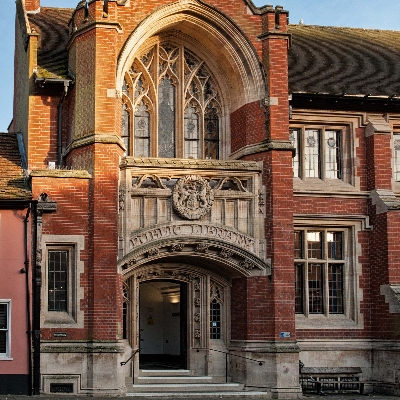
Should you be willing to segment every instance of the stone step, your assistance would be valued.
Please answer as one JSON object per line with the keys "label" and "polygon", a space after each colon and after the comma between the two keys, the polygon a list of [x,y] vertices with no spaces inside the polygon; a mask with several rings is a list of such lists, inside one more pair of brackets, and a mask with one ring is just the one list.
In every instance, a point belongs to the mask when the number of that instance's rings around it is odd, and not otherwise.
{"label": "stone step", "polygon": [[161,385],[168,384],[205,384],[212,383],[213,378],[209,376],[139,376],[137,379],[137,384],[157,384]]}
{"label": "stone step", "polygon": [[127,385],[127,396],[148,394],[152,395],[155,393],[167,393],[170,395],[177,393],[212,393],[235,392],[243,393],[243,385],[235,383],[218,384],[206,383],[164,383],[160,384],[143,384]]}
{"label": "stone step", "polygon": [[210,391],[210,392],[205,391],[201,392],[185,392],[177,391],[175,392],[163,392],[133,393],[129,392],[125,395],[128,397],[137,397],[141,399],[150,398],[148,399],[156,398],[160,398],[164,400],[174,400],[178,398],[185,399],[213,400],[224,399],[232,399],[230,398],[241,400],[241,399],[252,400],[271,399],[271,394],[266,392],[246,391],[231,391],[219,392],[221,391],[214,392]]}
{"label": "stone step", "polygon": [[164,370],[151,370],[141,369],[143,370],[139,370],[139,376],[141,377],[145,377],[149,376],[154,377],[160,377],[165,376],[169,377],[176,376],[191,376],[192,374],[190,370],[184,369],[178,369],[170,370],[172,369]]}

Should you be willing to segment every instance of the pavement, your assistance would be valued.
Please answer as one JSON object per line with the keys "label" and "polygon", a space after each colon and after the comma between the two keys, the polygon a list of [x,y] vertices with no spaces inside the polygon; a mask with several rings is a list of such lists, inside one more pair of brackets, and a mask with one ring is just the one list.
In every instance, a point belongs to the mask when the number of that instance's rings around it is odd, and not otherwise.
{"label": "pavement", "polygon": [[[301,397],[298,397],[298,400],[372,400],[396,400],[400,399],[400,396],[394,396],[375,394],[369,394],[365,395],[357,394],[331,394],[325,395],[305,394]],[[8,395],[0,395],[0,400],[73,400],[86,398],[90,396],[74,395],[75,396],[67,395],[56,395],[48,396],[50,395],[30,396]],[[185,397],[179,396],[179,400],[183,400],[187,399],[192,400],[196,399],[207,400],[215,400],[219,398],[227,398],[216,396],[210,397],[206,395],[202,396],[196,396],[195,398],[191,396]],[[95,400],[107,400],[121,398],[129,399],[129,397],[122,396],[120,397],[94,397]],[[145,400],[154,399],[157,397],[137,396],[135,400]],[[235,396],[234,400],[249,400],[249,396]],[[174,400],[172,396],[162,398],[165,400]]]}

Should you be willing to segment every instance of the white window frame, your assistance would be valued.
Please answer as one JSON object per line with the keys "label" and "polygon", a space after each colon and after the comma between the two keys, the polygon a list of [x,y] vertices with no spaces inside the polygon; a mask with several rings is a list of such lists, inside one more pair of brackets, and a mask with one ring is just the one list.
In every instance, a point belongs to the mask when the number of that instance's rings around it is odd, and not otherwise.
{"label": "white window frame", "polygon": [[6,304],[7,308],[7,328],[5,329],[1,329],[2,332],[6,331],[6,352],[4,353],[0,353],[0,360],[12,360],[11,355],[11,299],[0,299],[0,304]]}
{"label": "white window frame", "polygon": [[[81,286],[80,281],[80,276],[84,271],[84,263],[80,259],[80,255],[84,248],[84,237],[79,235],[42,235],[42,248],[45,252],[42,267],[42,277],[43,275],[41,294],[42,303],[41,310],[41,326],[48,328],[61,328],[64,326],[70,328],[84,328],[84,317],[83,313],[80,309],[80,303],[84,296],[84,290]],[[49,277],[48,254],[49,250],[67,250],[69,254],[67,300],[67,311],[49,311],[48,306]]]}

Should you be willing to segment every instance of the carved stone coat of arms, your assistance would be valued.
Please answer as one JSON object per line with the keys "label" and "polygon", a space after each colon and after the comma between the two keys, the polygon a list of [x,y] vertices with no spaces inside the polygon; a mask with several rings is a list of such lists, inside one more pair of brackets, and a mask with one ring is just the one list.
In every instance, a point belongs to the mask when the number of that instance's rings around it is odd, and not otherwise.
{"label": "carved stone coat of arms", "polygon": [[173,207],[177,214],[186,219],[193,220],[198,219],[205,215],[210,209],[213,203],[214,197],[213,192],[208,182],[200,176],[194,175],[187,175],[179,180],[174,187],[172,195]]}

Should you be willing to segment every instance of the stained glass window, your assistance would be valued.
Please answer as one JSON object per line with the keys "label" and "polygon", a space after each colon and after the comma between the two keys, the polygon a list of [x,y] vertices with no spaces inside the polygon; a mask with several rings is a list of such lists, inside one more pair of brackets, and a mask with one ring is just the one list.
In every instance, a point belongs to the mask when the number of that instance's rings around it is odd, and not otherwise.
{"label": "stained glass window", "polygon": [[149,157],[182,158],[202,158],[219,159],[220,127],[222,109],[218,86],[205,62],[181,44],[162,42],[145,51],[134,60],[131,68],[126,74],[122,92],[123,100],[128,106],[125,110],[133,110],[133,116],[129,119],[123,111],[122,118],[123,141],[127,135],[135,137],[128,155]]}

